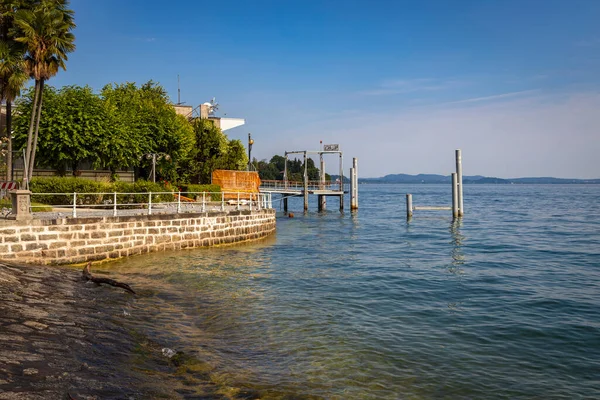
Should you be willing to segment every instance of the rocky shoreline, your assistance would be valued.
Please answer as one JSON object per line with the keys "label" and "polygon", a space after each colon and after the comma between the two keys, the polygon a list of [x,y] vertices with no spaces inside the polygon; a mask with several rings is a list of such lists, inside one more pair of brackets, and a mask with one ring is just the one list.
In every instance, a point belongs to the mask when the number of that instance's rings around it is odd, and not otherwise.
{"label": "rocky shoreline", "polygon": [[[166,354],[163,348],[137,331],[135,321],[128,316],[127,310],[135,296],[121,289],[103,286],[84,281],[80,270],[52,267],[24,266],[0,261],[0,362],[0,400],[25,399],[202,399],[257,398],[251,393],[224,393],[210,381],[209,368],[201,362],[181,353]],[[144,289],[137,291],[137,296],[144,296]]]}

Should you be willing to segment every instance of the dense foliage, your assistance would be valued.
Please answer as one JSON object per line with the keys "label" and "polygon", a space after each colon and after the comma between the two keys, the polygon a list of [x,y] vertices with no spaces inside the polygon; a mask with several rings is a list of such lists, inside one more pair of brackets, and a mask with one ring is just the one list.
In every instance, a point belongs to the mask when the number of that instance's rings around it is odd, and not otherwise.
{"label": "dense foliage", "polygon": [[170,157],[157,157],[157,172],[161,179],[172,181],[177,180],[176,166],[179,161],[185,159],[194,146],[193,129],[184,117],[177,115],[170,103],[165,90],[154,82],[150,81],[138,88],[134,83],[117,84],[106,85],[102,90],[100,95],[106,105],[108,132],[100,144],[101,161],[100,166],[108,168],[114,171],[131,167],[141,167],[138,171],[140,175],[147,176],[151,167],[151,159],[142,157],[147,154],[162,154]]}
{"label": "dense foliage", "polygon": [[[134,167],[137,177],[149,178],[152,164],[152,154],[157,154],[156,180],[175,182],[210,183],[213,169],[245,170],[247,160],[244,145],[238,140],[230,140],[212,121],[199,119],[189,122],[185,117],[177,115],[162,87],[151,81],[138,87],[133,83],[106,85],[99,94],[94,94],[90,87],[68,86],[57,90],[49,85],[44,88],[44,103],[39,126],[38,164],[55,170],[62,176],[69,170],[74,176],[83,161],[90,162],[96,168],[110,169],[116,179],[116,171]],[[19,113],[15,116],[14,127],[16,148],[26,147],[30,116],[33,108],[34,88],[30,88],[18,101]]]}
{"label": "dense foliage", "polygon": [[[57,170],[62,176],[69,169],[75,174],[81,162],[87,160],[99,164],[101,154],[98,150],[102,140],[107,134],[108,128],[106,123],[108,115],[101,99],[92,92],[91,88],[87,87],[67,86],[59,90],[47,85],[44,89],[44,106],[41,113],[37,155],[38,164]],[[14,129],[16,136],[15,140],[17,147],[24,147],[30,122],[27,117],[31,114],[33,102],[33,89],[29,89],[19,103],[19,115],[15,118]]]}
{"label": "dense foliage", "polygon": [[[266,160],[258,161],[254,158],[253,164],[259,175],[262,180],[284,180],[285,158],[275,154],[268,163]],[[287,171],[287,179],[291,181],[303,181],[304,167],[304,163],[298,159],[294,159],[292,160],[288,160]],[[314,162],[311,158],[307,158],[307,169],[308,179],[315,181],[320,179],[320,173]],[[329,180],[329,175],[326,173],[326,179]]]}
{"label": "dense foliage", "polygon": [[196,119],[192,123],[195,140],[195,146],[191,151],[188,159],[181,166],[179,173],[183,181],[194,183],[200,183],[207,184],[211,182],[212,171],[216,169],[237,170],[244,170],[248,161],[244,147],[239,140],[231,140],[230,142],[225,134],[209,120],[201,119]]}

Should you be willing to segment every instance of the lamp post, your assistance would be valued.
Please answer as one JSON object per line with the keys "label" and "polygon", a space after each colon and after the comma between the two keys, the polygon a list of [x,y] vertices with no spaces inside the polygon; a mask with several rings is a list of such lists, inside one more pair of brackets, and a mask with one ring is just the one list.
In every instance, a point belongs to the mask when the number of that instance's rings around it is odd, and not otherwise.
{"label": "lamp post", "polygon": [[151,159],[152,161],[152,169],[151,171],[152,181],[155,182],[156,174],[156,162],[159,161],[163,159],[168,160],[170,160],[170,156],[168,154],[162,153],[150,153],[145,155],[147,159]]}
{"label": "lamp post", "polygon": [[247,170],[250,171],[251,169],[251,152],[254,141],[251,137],[251,133],[248,133],[248,166]]}

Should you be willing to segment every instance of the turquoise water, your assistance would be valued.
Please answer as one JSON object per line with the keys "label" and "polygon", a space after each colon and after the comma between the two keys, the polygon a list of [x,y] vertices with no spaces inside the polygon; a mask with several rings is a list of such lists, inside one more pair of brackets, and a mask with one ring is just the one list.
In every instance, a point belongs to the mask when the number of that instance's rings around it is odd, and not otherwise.
{"label": "turquoise water", "polygon": [[303,214],[301,200],[289,203],[295,219],[278,214],[277,235],[259,243],[226,248],[157,254],[129,259],[107,267],[129,276],[132,283],[152,288],[133,300],[129,310],[145,333],[170,347],[191,352],[212,366],[212,378],[227,387],[248,388],[267,398],[384,399],[517,399],[600,398],[600,185],[465,185],[465,218],[454,222],[447,211],[417,211],[410,223],[405,219],[404,193],[412,193],[414,205],[449,205],[450,185],[360,185],[360,212],[339,214],[335,200],[328,200],[329,212]]}

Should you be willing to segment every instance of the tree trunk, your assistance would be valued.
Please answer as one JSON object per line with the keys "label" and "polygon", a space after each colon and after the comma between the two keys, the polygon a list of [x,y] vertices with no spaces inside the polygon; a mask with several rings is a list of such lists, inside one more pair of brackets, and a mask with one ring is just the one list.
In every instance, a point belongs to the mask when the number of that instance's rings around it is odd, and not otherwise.
{"label": "tree trunk", "polygon": [[32,149],[30,158],[28,171],[29,173],[29,181],[31,181],[34,167],[36,150],[37,146],[38,136],[40,120],[41,113],[43,100],[43,95],[44,79],[40,79],[40,87],[39,102],[38,106],[34,138],[33,139]]}
{"label": "tree trunk", "polygon": [[12,181],[13,177],[12,174],[12,166],[13,162],[12,151],[12,102],[7,100],[6,103],[6,128],[8,140],[7,145],[7,160],[6,164],[7,168],[7,181]]}
{"label": "tree trunk", "polygon": [[23,180],[24,188],[26,189],[28,188],[29,174],[25,174],[29,162],[33,139],[33,135],[37,105],[39,94],[39,81],[36,80],[35,85],[35,89],[33,102],[32,107],[30,123],[27,139],[27,143],[24,162],[23,176]]}

